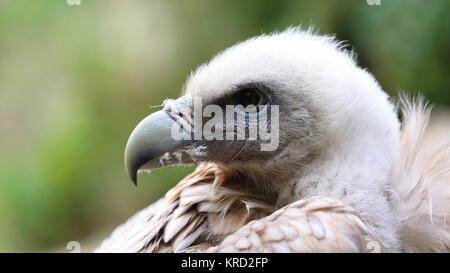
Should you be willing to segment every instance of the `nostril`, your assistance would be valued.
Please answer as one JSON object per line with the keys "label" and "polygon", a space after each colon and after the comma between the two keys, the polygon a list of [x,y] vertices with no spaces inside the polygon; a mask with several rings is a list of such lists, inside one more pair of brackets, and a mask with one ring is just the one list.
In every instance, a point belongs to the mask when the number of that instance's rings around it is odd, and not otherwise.
{"label": "nostril", "polygon": [[171,106],[167,104],[163,104],[163,110],[165,110],[167,112],[171,112],[172,110]]}

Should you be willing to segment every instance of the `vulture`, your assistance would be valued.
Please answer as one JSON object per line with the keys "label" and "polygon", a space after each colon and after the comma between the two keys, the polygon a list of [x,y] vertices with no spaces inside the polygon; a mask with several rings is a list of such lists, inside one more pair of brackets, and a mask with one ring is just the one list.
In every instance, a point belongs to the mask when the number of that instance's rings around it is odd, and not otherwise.
{"label": "vulture", "polygon": [[[447,224],[450,196],[450,144],[431,145],[426,139],[430,108],[423,98],[402,95],[393,102],[369,72],[358,66],[354,52],[346,50],[346,45],[333,37],[294,27],[283,31],[254,37],[230,47],[199,67],[189,77],[180,98],[164,100],[162,109],[150,115],[140,122],[130,136],[125,151],[125,167],[131,179],[136,183],[139,172],[180,164],[196,164],[197,168],[156,202],[139,212],[114,230],[95,251],[100,252],[394,252],[450,252],[450,231]],[[173,132],[186,131],[189,137],[203,129],[192,122],[196,111],[194,98],[201,98],[200,112],[212,104],[224,109],[230,105],[250,106],[255,112],[244,110],[243,119],[235,116],[231,120],[215,122],[218,129],[231,138],[209,137],[174,139]],[[278,119],[267,118],[268,126],[276,122],[278,135],[275,149],[261,149],[267,139],[238,138],[237,128],[247,132],[251,124],[249,116],[259,111],[274,112],[277,105]],[[201,116],[202,121],[213,120],[213,114]]]}

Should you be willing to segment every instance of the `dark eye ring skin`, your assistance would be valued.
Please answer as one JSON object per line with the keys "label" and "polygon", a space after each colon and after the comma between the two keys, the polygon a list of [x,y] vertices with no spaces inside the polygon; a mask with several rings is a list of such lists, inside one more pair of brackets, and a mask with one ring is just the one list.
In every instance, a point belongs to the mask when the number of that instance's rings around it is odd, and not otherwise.
{"label": "dark eye ring skin", "polygon": [[250,105],[254,106],[260,109],[260,106],[270,105],[274,103],[271,93],[270,89],[262,85],[258,86],[250,85],[245,86],[237,87],[233,93],[225,97],[220,98],[213,103],[221,106],[225,108],[226,105],[231,105],[236,106],[240,105],[246,108]]}
{"label": "dark eye ring skin", "polygon": [[250,105],[258,106],[267,104],[268,101],[266,96],[256,88],[245,88],[233,94],[232,99],[234,105],[241,105],[244,107],[246,107]]}

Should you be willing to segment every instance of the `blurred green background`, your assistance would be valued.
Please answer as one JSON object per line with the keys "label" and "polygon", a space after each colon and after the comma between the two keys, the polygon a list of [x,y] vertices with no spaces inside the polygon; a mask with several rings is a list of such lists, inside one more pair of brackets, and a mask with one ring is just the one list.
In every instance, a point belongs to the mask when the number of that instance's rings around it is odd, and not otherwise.
{"label": "blurred green background", "polygon": [[0,0],[0,251],[65,251],[66,242],[74,240],[81,242],[82,251],[89,251],[118,224],[162,195],[194,168],[176,167],[155,171],[150,175],[141,175],[139,188],[134,187],[127,177],[123,167],[123,151],[127,138],[136,124],[153,110],[147,106],[160,104],[166,97],[177,97],[187,75],[197,66],[221,50],[251,36],[301,24],[305,27],[313,24],[323,33],[336,33],[339,39],[348,41],[359,54],[359,63],[373,73],[387,92],[394,94],[400,89],[424,93],[431,102],[441,107],[450,106],[449,54],[450,40],[449,1],[396,0],[392,1],[381,0],[381,6],[370,6],[364,1],[255,1],[217,1],[201,0],[169,1],[81,0],[81,6],[69,6],[65,0]]}

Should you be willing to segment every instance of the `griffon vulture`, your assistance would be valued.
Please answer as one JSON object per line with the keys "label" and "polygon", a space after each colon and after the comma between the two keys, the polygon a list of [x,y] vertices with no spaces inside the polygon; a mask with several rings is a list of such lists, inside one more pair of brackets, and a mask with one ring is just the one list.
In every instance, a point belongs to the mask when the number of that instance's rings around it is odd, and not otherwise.
{"label": "griffon vulture", "polygon": [[[353,55],[332,37],[292,28],[283,32],[258,36],[232,46],[192,73],[185,86],[183,96],[176,100],[166,100],[161,111],[155,112],[143,120],[131,134],[125,153],[126,170],[135,183],[137,172],[178,164],[198,164],[196,171],[184,179],[157,202],[144,209],[117,228],[98,248],[97,252],[392,252],[449,252],[450,232],[446,222],[449,207],[450,187],[450,156],[448,143],[435,150],[428,149],[424,137],[430,111],[422,99],[401,98],[398,104],[403,120],[398,120],[396,108],[371,74],[358,66]],[[237,140],[219,139],[175,140],[171,135],[174,124],[192,123],[194,97],[201,97],[203,106],[216,105],[225,109],[225,105],[256,105],[267,110],[279,105],[279,135],[277,149],[263,152],[260,145],[263,140]],[[235,119],[224,133],[234,135],[237,127],[248,129],[248,119]]]}

